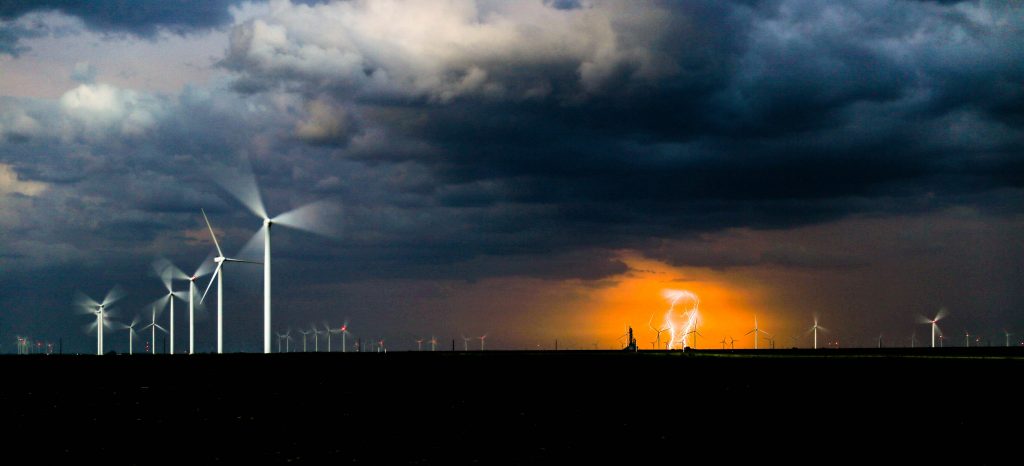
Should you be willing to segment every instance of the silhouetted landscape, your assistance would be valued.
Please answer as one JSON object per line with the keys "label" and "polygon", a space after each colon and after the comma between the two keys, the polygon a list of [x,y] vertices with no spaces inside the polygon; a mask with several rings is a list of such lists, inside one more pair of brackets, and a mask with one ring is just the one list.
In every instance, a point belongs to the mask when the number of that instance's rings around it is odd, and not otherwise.
{"label": "silhouetted landscape", "polygon": [[[182,460],[200,464],[249,460],[263,462],[318,461],[382,464],[520,463],[564,462],[590,457],[614,459],[728,458],[727,464],[741,459],[741,454],[764,456],[773,451],[841,447],[844,460],[888,448],[922,459],[947,452],[969,452],[983,444],[998,444],[1006,433],[998,424],[1020,418],[1019,385],[1011,376],[1024,368],[1024,352],[1017,348],[928,349],[910,350],[837,350],[685,351],[438,352],[249,354],[177,356],[12,356],[1,358],[6,380],[0,392],[15,438],[36,444],[39,438],[51,439],[43,448],[15,442],[29,457],[108,460],[119,464]],[[724,442],[742,442],[743,450],[723,451],[709,446]],[[915,450],[916,441],[946,441],[932,449]],[[815,457],[790,457],[784,463],[819,463]]]}

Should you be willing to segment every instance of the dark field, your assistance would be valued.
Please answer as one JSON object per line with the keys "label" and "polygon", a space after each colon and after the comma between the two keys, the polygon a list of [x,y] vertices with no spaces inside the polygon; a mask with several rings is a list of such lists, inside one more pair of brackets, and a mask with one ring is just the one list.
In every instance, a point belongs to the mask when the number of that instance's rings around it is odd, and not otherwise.
{"label": "dark field", "polygon": [[0,359],[4,377],[1,393],[8,450],[17,458],[103,460],[107,464],[186,462],[190,464],[306,461],[353,464],[557,463],[630,464],[693,464],[698,457],[724,464],[888,463],[903,458],[916,465],[933,458],[947,464],[956,455],[968,455],[966,464],[1020,464],[1021,380],[1024,351],[982,348],[934,350],[853,350],[729,352],[459,352],[158,356],[10,356]]}

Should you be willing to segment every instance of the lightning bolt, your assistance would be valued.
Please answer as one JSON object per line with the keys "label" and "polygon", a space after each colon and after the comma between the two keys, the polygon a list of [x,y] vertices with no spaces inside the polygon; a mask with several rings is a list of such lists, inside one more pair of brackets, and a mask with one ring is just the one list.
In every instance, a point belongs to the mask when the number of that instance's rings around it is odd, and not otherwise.
{"label": "lightning bolt", "polygon": [[695,293],[685,290],[664,289],[663,295],[670,305],[664,317],[665,323],[669,329],[670,337],[667,348],[672,350],[675,346],[680,349],[684,348],[686,335],[695,329],[699,314],[699,298]]}

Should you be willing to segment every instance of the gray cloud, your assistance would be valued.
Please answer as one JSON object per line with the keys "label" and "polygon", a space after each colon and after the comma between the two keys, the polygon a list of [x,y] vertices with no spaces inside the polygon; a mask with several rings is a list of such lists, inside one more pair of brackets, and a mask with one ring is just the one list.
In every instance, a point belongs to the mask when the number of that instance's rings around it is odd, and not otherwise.
{"label": "gray cloud", "polygon": [[[997,219],[1021,214],[1022,91],[1021,8],[984,2],[850,2],[839,4],[800,1],[647,3],[538,1],[395,5],[384,3],[281,4],[233,27],[222,64],[232,80],[160,95],[94,81],[84,68],[80,85],[55,101],[0,96],[0,161],[26,182],[46,183],[47,191],[6,203],[0,240],[18,247],[0,261],[51,274],[49,280],[73,280],[101,271],[111,281],[140,284],[139,267],[158,252],[190,265],[208,252],[195,212],[204,206],[224,233],[227,250],[240,250],[259,223],[216,185],[214,163],[232,166],[251,161],[272,214],[327,196],[343,203],[344,236],[333,241],[282,229],[275,247],[284,271],[281,288],[404,279],[478,280],[504,276],[597,281],[626,271],[612,251],[630,248],[677,265],[735,269],[767,268],[788,273],[859,273],[880,263],[869,239],[864,250],[846,252],[826,243],[775,235],[811,225],[832,224],[854,216],[924,216],[964,207]],[[178,33],[228,24],[219,13],[202,20],[145,7],[134,25],[102,8],[86,24],[101,30],[147,37],[163,29]],[[958,247],[920,227],[898,248],[911,260]],[[771,241],[742,248],[713,248],[735,229],[755,232]],[[28,9],[0,3],[0,18],[13,19]],[[871,229],[854,221],[852,236]],[[226,2],[201,7],[227,11]]]}

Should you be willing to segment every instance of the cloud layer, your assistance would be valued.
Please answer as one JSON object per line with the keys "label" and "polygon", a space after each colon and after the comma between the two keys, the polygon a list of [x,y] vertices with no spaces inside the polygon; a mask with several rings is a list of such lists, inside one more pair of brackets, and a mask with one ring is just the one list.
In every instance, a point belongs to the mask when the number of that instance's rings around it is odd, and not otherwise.
{"label": "cloud layer", "polygon": [[[209,245],[194,240],[199,206],[214,214],[232,248],[238,249],[258,226],[217,184],[218,166],[253,166],[272,215],[326,196],[343,204],[343,238],[328,242],[298,233],[280,235],[280,256],[318,284],[389,280],[486,280],[499,277],[596,282],[628,271],[619,254],[628,249],[684,267],[871,273],[878,262],[871,253],[834,249],[803,236],[804,228],[847,223],[870,240],[871,219],[942,218],[964,208],[1007,228],[1021,215],[1024,90],[1023,11],[1010,2],[851,1],[838,4],[791,0],[743,2],[528,2],[379,0],[343,2],[217,2],[145,3],[130,12],[102,2],[89,9],[72,2],[0,3],[0,53],[28,61],[18,41],[36,20],[46,30],[46,12],[78,18],[87,28],[124,41],[160,40],[160,34],[220,30],[227,49],[196,51],[197,57],[215,55],[221,74],[208,84],[167,92],[106,82],[89,64],[70,56],[66,72],[77,82],[56,100],[0,95],[0,193],[5,196],[3,240],[21,252],[2,251],[0,263],[52,270],[82,261],[103,264],[127,277],[139,258],[162,253],[189,263]],[[737,245],[726,240],[737,230],[772,239]]]}

